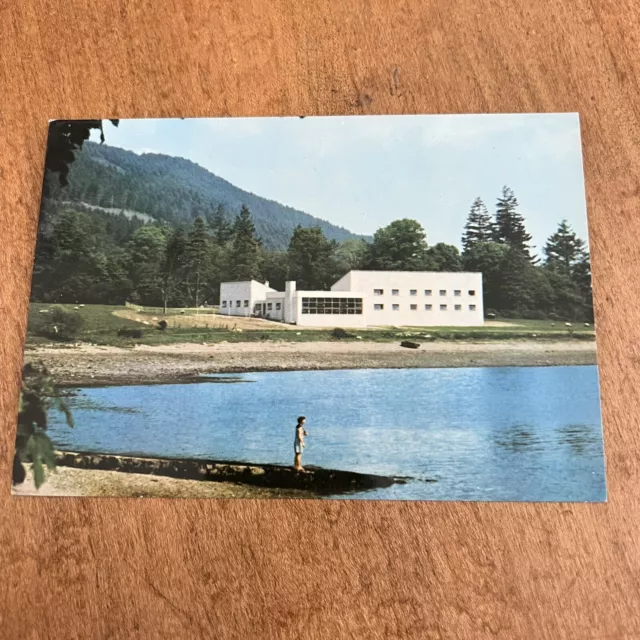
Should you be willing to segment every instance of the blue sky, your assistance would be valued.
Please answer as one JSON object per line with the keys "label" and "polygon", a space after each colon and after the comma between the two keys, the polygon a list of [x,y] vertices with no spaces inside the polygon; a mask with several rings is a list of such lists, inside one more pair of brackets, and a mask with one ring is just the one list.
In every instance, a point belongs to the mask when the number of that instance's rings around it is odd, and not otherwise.
{"label": "blue sky", "polygon": [[296,208],[359,233],[368,234],[398,218],[408,217],[420,221],[426,230],[428,243],[445,242],[460,246],[460,236],[472,201],[479,195],[492,213],[503,184],[514,189],[537,252],[562,218],[566,218],[581,238],[588,240],[579,119],[577,114],[525,114],[319,117],[121,120],[118,128],[105,124],[106,143],[139,153],[154,152],[187,158],[243,189]]}

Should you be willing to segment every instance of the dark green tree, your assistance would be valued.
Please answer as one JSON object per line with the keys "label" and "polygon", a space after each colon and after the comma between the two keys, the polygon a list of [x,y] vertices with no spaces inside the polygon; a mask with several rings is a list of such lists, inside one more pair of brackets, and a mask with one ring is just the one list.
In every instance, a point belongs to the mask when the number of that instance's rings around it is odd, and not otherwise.
{"label": "dark green tree", "polygon": [[496,219],[494,227],[494,240],[508,245],[523,253],[530,259],[530,249],[529,244],[532,237],[527,233],[524,222],[524,218],[517,210],[518,202],[514,193],[509,187],[505,186],[502,191],[502,196],[498,198],[496,210]]}
{"label": "dark green tree", "polygon": [[586,320],[593,321],[593,308],[590,264],[585,242],[576,235],[566,220],[562,220],[556,232],[550,236],[543,250],[546,258],[544,268],[555,292],[553,307],[553,311],[556,315],[572,320]]}
{"label": "dark green tree", "polygon": [[347,239],[337,246],[334,252],[334,258],[337,270],[337,276],[340,277],[352,270],[362,269],[367,256],[368,245],[363,239]]}
{"label": "dark green tree", "polygon": [[[66,302],[76,302],[93,292],[93,285],[104,279],[104,271],[101,267],[104,263],[104,247],[99,243],[104,233],[104,222],[83,212],[64,209],[49,221],[50,229],[45,238],[40,235],[39,242],[43,241],[42,248],[47,247],[48,259],[38,264],[34,271],[34,292],[43,292],[43,296],[47,301]],[[36,260],[41,258],[41,249],[36,249]]]}
{"label": "dark green tree", "polygon": [[163,307],[163,313],[166,314],[169,303],[174,297],[184,280],[185,263],[187,258],[187,245],[184,232],[181,228],[177,228],[172,232],[167,241],[163,258],[160,268],[161,270],[161,288]]}
{"label": "dark green tree", "polygon": [[187,282],[189,289],[193,286],[194,304],[195,308],[199,307],[202,302],[200,295],[205,280],[205,276],[208,270],[210,257],[209,252],[209,239],[206,224],[202,217],[197,217],[194,221],[191,231],[189,232],[186,244],[186,260]]}
{"label": "dark green tree", "polygon": [[500,302],[499,309],[505,311],[520,312],[530,308],[531,300],[531,293],[529,276],[531,267],[529,256],[521,249],[515,246],[510,246],[505,256],[501,271],[500,284]]}
{"label": "dark green tree", "polygon": [[577,286],[582,298],[583,306],[584,319],[590,322],[594,322],[594,315],[592,291],[592,282],[590,262],[588,254],[585,251],[585,256],[573,266],[572,281]]}
{"label": "dark green tree", "polygon": [[482,199],[478,197],[474,200],[464,228],[462,239],[463,252],[467,252],[478,243],[492,241],[494,232],[492,219]]}
{"label": "dark green tree", "polygon": [[568,274],[572,274],[575,268],[579,263],[583,263],[586,257],[585,242],[579,239],[566,220],[562,220],[558,227],[557,231],[549,237],[543,251],[546,259],[545,266],[556,271],[562,271]]}
{"label": "dark green tree", "polygon": [[260,267],[261,277],[263,281],[268,281],[271,287],[279,291],[284,291],[286,281],[288,277],[289,267],[289,257],[287,252],[281,251],[261,251]]}
{"label": "dark green tree", "polygon": [[260,277],[259,251],[260,243],[255,234],[255,227],[252,221],[249,209],[243,205],[235,221],[233,242],[229,257],[229,277],[235,281],[247,281]]}
{"label": "dark green tree", "polygon": [[442,243],[438,243],[427,249],[427,261],[426,268],[431,271],[444,272],[458,272],[462,270],[462,260],[458,248],[453,245]]}
{"label": "dark green tree", "polygon": [[130,263],[130,277],[134,285],[134,301],[149,305],[161,304],[162,297],[161,292],[161,267],[164,256],[166,244],[166,236],[160,227],[152,225],[147,225],[137,230],[133,235],[128,247],[131,256]]}
{"label": "dark green tree", "polygon": [[465,271],[474,272],[481,272],[483,276],[483,299],[485,309],[499,310],[501,303],[501,276],[507,253],[509,249],[506,245],[494,242],[483,242],[473,245],[463,256],[463,267]]}
{"label": "dark green tree", "polygon": [[553,294],[549,312],[561,319],[570,321],[586,319],[587,315],[585,311],[584,298],[579,289],[568,274],[561,271],[556,271],[544,270],[552,290]]}
{"label": "dark green tree", "polygon": [[370,246],[366,263],[367,269],[388,270],[415,271],[424,270],[428,263],[426,235],[422,226],[419,222],[409,219],[401,219],[393,222],[387,226],[376,231],[373,242]]}
{"label": "dark green tree", "polygon": [[317,227],[307,228],[297,226],[294,231],[288,249],[289,268],[288,273],[289,279],[297,281],[298,288],[312,290],[328,290],[335,277],[335,265],[333,259],[335,244],[326,239],[321,229]]}
{"label": "dark green tree", "polygon": [[209,217],[208,221],[213,241],[220,246],[225,246],[233,237],[234,230],[232,225],[229,221],[229,217],[223,204],[218,204],[214,213],[214,214]]}

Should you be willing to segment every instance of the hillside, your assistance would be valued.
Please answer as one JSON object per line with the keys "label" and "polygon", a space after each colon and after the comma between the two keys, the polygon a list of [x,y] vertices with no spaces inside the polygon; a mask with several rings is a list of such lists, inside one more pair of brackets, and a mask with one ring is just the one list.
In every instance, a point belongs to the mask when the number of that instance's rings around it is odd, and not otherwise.
{"label": "hillside", "polygon": [[250,209],[257,232],[266,249],[285,249],[293,230],[297,225],[308,227],[319,226],[328,238],[341,242],[347,239],[360,237],[346,230],[303,212],[245,191],[194,163],[186,159],[151,153],[139,155],[119,148],[87,142],[71,167],[68,188],[59,195],[60,199],[113,210],[142,213],[174,224],[189,223],[197,216],[210,217],[221,204],[226,217],[232,222],[243,203]]}

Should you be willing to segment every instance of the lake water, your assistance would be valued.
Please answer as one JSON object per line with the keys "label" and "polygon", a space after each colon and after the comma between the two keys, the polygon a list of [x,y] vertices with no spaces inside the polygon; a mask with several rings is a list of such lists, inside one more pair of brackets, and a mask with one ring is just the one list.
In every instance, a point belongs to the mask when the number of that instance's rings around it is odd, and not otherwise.
{"label": "lake water", "polygon": [[53,414],[50,435],[58,447],[73,450],[222,459],[291,464],[296,416],[306,414],[308,437],[303,464],[380,474],[413,476],[409,484],[349,496],[355,498],[530,501],[600,501],[606,499],[605,475],[597,368],[593,366],[570,367],[524,367],[321,371],[254,373],[232,376],[244,382],[230,383],[83,388],[70,404],[77,426],[72,430]]}

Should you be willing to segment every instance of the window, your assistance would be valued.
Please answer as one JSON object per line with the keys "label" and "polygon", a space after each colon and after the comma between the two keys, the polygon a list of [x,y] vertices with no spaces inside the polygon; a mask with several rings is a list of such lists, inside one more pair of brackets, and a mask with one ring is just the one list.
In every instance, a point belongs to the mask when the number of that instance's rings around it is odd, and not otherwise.
{"label": "window", "polygon": [[417,290],[413,289],[409,291],[411,296],[416,296],[417,294]]}
{"label": "window", "polygon": [[225,308],[227,307],[227,301],[225,300],[223,301],[222,302],[222,307]]}
{"label": "window", "polygon": [[393,303],[392,308],[394,311],[399,311],[400,307],[399,304],[394,304]]}
{"label": "window", "polygon": [[432,294],[432,290],[430,289],[425,289],[424,293],[426,297],[427,296],[431,296]]}
{"label": "window", "polygon": [[447,291],[445,290],[439,290],[439,295],[441,296],[445,296],[447,295]]}
{"label": "window", "polygon": [[274,303],[267,303],[267,310],[272,310],[273,304]]}
{"label": "window", "polygon": [[469,311],[475,311],[476,309],[476,305],[474,304],[470,304],[469,307]]}
{"label": "window", "polygon": [[459,297],[461,294],[461,290],[454,290],[454,296]]}
{"label": "window", "polygon": [[392,295],[394,296],[398,296],[399,294],[399,290],[397,289],[392,289]]}
{"label": "window", "polygon": [[447,309],[447,305],[445,304],[441,304],[440,306],[440,310],[442,311],[446,311]]}
{"label": "window", "polygon": [[322,297],[313,298],[302,297],[302,314],[331,314],[350,315],[354,314],[361,315],[363,312],[363,307],[362,298],[344,298]]}
{"label": "window", "polygon": [[475,296],[476,293],[475,290],[469,290],[468,293],[469,296]]}
{"label": "window", "polygon": [[281,310],[281,304],[282,303],[278,302],[276,304],[276,310]]}
{"label": "window", "polygon": [[425,304],[425,310],[427,311],[431,311],[432,309],[432,305],[430,304]]}
{"label": "window", "polygon": [[374,289],[374,295],[378,295],[377,296],[385,294],[383,289]]}
{"label": "window", "polygon": [[410,307],[411,310],[417,310],[417,304],[411,304]]}
{"label": "window", "polygon": [[243,305],[246,309],[249,305],[249,300],[244,300],[244,303]]}
{"label": "window", "polygon": [[384,309],[384,305],[382,304],[374,304],[374,310],[378,311],[382,311]]}
{"label": "window", "polygon": [[237,308],[241,307],[241,300],[237,300],[236,302],[236,306]]}
{"label": "window", "polygon": [[454,305],[456,306],[454,307],[456,311],[461,311],[462,307],[462,305],[456,304],[458,305]]}

